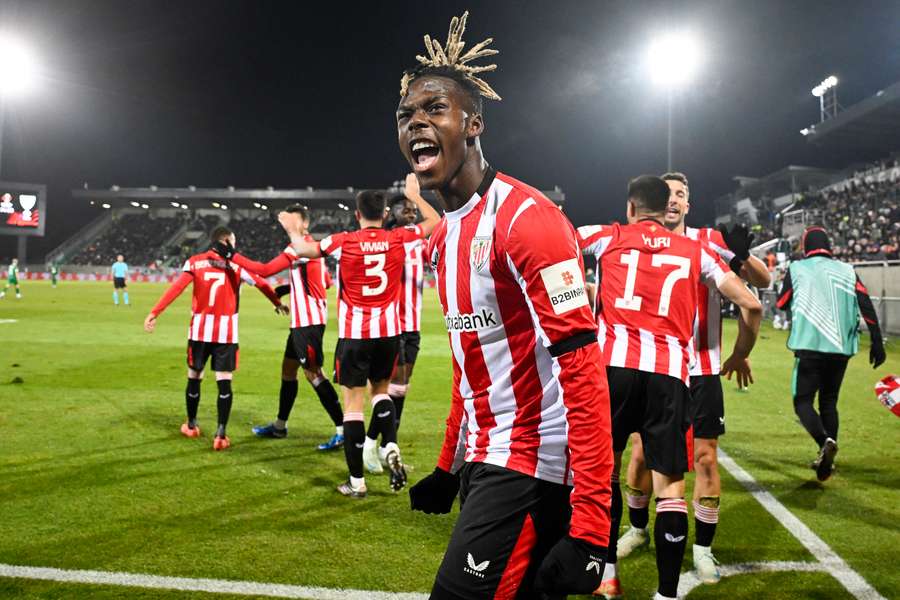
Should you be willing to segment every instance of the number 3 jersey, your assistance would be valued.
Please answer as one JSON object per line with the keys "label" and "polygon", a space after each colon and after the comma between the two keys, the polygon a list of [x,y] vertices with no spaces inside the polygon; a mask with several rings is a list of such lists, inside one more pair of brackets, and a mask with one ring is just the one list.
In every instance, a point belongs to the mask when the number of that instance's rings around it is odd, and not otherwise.
{"label": "number 3 jersey", "polygon": [[150,312],[158,316],[189,284],[193,283],[192,315],[188,333],[189,340],[220,343],[238,343],[238,326],[239,292],[242,281],[258,287],[276,307],[280,302],[274,291],[264,279],[232,262],[227,261],[211,250],[191,257],[184,264],[181,274]]}
{"label": "number 3 jersey", "polygon": [[414,245],[419,244],[424,237],[421,228],[417,225],[393,229],[388,231],[381,228],[366,228],[358,231],[337,233],[323,239],[319,245],[322,253],[334,256],[338,261],[338,337],[344,339],[370,339],[400,335],[399,293],[406,257]]}
{"label": "number 3 jersey", "polygon": [[689,368],[693,358],[692,336],[700,286],[706,284],[717,286],[729,271],[724,262],[705,244],[671,232],[655,220],[644,220],[631,225],[585,226],[578,229],[579,243],[583,252],[593,254],[598,260],[598,272],[603,273],[595,308],[599,329],[598,336],[607,365],[668,375],[689,382]]}

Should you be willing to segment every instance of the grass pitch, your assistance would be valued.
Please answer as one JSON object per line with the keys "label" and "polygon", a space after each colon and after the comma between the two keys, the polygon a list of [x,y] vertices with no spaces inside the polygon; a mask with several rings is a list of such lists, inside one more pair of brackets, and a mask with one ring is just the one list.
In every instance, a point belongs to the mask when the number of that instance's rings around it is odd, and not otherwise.
{"label": "grass pitch", "polygon": [[[200,415],[203,438],[188,441],[178,433],[183,414],[188,293],[169,308],[152,336],[142,332],[142,320],[165,286],[152,284],[131,284],[132,307],[113,307],[109,284],[64,282],[55,290],[44,282],[23,282],[24,299],[5,297],[0,308],[0,563],[390,591],[428,591],[456,517],[411,513],[406,493],[391,494],[386,477],[368,477],[370,497],[361,503],[340,498],[333,487],[346,476],[342,452],[323,454],[314,449],[334,431],[310,387],[302,381],[286,440],[259,440],[249,427],[272,420],[276,411],[281,359],[288,325],[255,290],[245,289],[242,305],[240,367],[234,379],[235,403],[228,431],[234,447],[222,454],[211,451],[215,412],[215,385],[211,377],[203,385]],[[757,383],[745,394],[725,382],[728,432],[720,445],[886,598],[900,598],[900,577],[894,563],[900,543],[900,422],[874,400],[873,384],[886,373],[900,373],[900,346],[888,344],[888,362],[875,373],[867,363],[867,345],[849,365],[839,405],[842,418],[837,473],[826,485],[818,484],[808,465],[816,450],[794,416],[790,398],[791,355],[785,348],[786,333],[766,327],[752,359]],[[433,292],[426,292],[422,347],[399,437],[405,460],[414,466],[411,483],[431,471],[441,443],[451,377],[446,335]],[[722,564],[763,561],[813,561],[813,557],[723,470],[723,509],[714,548]],[[811,573],[776,573],[732,577],[692,592],[689,598],[851,598],[833,577]],[[1,598],[214,598],[209,594],[0,579]],[[656,585],[653,553],[644,553],[621,563],[622,581],[629,598],[650,597]],[[326,334],[328,361],[336,339],[333,321]],[[726,327],[726,347],[732,342],[733,322]],[[689,545],[684,570],[691,569]]]}

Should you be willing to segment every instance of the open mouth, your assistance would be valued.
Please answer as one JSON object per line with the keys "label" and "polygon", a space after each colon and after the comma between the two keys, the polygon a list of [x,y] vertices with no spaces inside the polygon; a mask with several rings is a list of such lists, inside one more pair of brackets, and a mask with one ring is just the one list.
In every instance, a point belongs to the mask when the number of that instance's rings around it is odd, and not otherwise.
{"label": "open mouth", "polygon": [[415,172],[423,172],[428,170],[434,166],[440,153],[440,147],[435,143],[429,140],[418,140],[411,142],[410,147]]}

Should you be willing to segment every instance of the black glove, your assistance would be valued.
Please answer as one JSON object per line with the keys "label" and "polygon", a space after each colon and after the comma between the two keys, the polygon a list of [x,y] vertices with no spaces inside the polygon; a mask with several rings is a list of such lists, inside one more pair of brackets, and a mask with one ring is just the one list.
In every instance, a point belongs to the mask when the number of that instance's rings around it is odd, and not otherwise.
{"label": "black glove", "polygon": [[223,258],[227,260],[231,259],[235,253],[235,249],[230,243],[218,241],[213,244],[212,249],[216,253]]}
{"label": "black glove", "polygon": [[870,351],[869,361],[875,370],[884,363],[886,359],[886,354],[882,339],[873,339],[871,344]]}
{"label": "black glove", "polygon": [[724,225],[718,228],[728,248],[743,262],[749,258],[751,248],[755,235],[749,232],[747,227],[740,224],[735,224],[729,232]]}
{"label": "black glove", "polygon": [[274,290],[276,295],[280,298],[290,293],[290,285],[288,284],[278,285]]}
{"label": "black glove", "polygon": [[439,468],[435,468],[433,473],[422,479],[409,489],[412,510],[418,510],[430,514],[448,514],[459,491],[459,477]]}
{"label": "black glove", "polygon": [[590,594],[598,588],[602,580],[607,552],[607,547],[597,546],[568,535],[555,544],[543,561],[536,574],[535,585],[537,590],[550,594]]}

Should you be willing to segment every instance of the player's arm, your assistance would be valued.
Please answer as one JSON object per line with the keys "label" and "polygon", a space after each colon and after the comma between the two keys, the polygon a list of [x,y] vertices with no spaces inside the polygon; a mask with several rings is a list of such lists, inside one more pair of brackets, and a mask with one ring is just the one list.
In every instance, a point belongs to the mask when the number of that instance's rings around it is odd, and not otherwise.
{"label": "player's arm", "polygon": [[608,540],[612,455],[609,398],[603,361],[597,341],[596,326],[584,287],[584,270],[576,233],[566,218],[556,207],[534,204],[522,211],[511,225],[503,247],[508,257],[512,274],[530,301],[534,323],[543,333],[543,342],[559,366],[558,379],[567,412],[570,466],[574,475],[574,489],[571,495],[572,511],[569,536],[597,547],[606,547]]}
{"label": "player's arm", "polygon": [[876,311],[867,290],[857,274],[855,288],[857,301],[864,320],[870,333],[871,339],[870,356],[869,361],[876,370],[886,359],[886,353]]}
{"label": "player's arm", "polygon": [[152,333],[155,327],[157,317],[176,299],[193,280],[193,276],[191,272],[184,270],[163,295],[145,318],[144,327],[148,333]]}
{"label": "player's arm", "polygon": [[749,253],[755,236],[744,225],[735,224],[730,231],[723,226],[713,233],[711,244],[717,252],[736,274],[756,288],[768,288],[771,284],[771,276],[764,262]]}
{"label": "player's arm", "polygon": [[422,235],[425,239],[430,235],[439,222],[441,218],[439,214],[424,198],[421,194],[418,179],[414,173],[409,173],[406,177],[405,184],[404,195],[415,203],[424,220],[417,224],[422,231]]}
{"label": "player's arm", "polygon": [[740,308],[740,319],[737,336],[731,356],[723,363],[721,374],[730,380],[733,374],[737,374],[738,385],[745,386],[753,382],[749,359],[749,355],[756,342],[763,314],[762,305],[754,294],[749,290],[744,282],[732,272],[727,270],[723,262],[707,246],[701,246],[701,277],[708,282],[714,282],[719,292]]}
{"label": "player's arm", "polygon": [[459,486],[458,470],[463,463],[464,455],[464,430],[467,428],[463,401],[459,394],[459,381],[458,370],[454,368],[454,380],[450,411],[447,418],[444,439],[437,464],[433,472],[411,487],[409,492],[412,510],[417,510],[430,514],[446,514],[450,512],[454,500],[458,494]]}
{"label": "player's arm", "polygon": [[263,277],[268,277],[274,275],[290,268],[293,260],[284,251],[268,262],[263,263],[252,260],[245,256],[234,251],[230,244],[218,242],[213,247],[214,251],[221,256],[231,261],[247,270]]}

